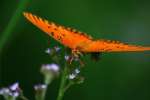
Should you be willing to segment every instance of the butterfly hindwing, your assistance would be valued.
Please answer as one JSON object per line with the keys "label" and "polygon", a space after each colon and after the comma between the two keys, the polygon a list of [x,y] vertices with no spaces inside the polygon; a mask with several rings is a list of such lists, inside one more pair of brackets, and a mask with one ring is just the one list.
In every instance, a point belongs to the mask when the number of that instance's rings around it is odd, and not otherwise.
{"label": "butterfly hindwing", "polygon": [[89,44],[83,48],[81,49],[85,52],[121,52],[136,51],[145,51],[150,50],[150,47],[146,47],[131,45],[125,44],[117,41],[105,40],[97,40],[93,41]]}

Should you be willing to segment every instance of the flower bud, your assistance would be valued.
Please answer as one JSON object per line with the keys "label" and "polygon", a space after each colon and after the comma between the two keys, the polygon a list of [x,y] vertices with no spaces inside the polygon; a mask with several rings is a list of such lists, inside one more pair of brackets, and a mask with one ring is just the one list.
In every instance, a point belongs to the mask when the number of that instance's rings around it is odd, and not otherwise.
{"label": "flower bud", "polygon": [[39,85],[35,85],[34,88],[35,92],[35,96],[36,100],[43,100],[45,98],[45,94],[47,89],[47,85],[43,84],[37,84]]}
{"label": "flower bud", "polygon": [[47,85],[43,84],[39,84],[34,86],[34,90],[38,93],[42,92],[43,91],[47,88]]}
{"label": "flower bud", "polygon": [[48,64],[42,65],[41,69],[41,73],[44,75],[45,79],[45,83],[46,85],[50,84],[53,79],[57,76],[58,76],[59,72],[59,66],[57,64],[51,63],[53,64]]}

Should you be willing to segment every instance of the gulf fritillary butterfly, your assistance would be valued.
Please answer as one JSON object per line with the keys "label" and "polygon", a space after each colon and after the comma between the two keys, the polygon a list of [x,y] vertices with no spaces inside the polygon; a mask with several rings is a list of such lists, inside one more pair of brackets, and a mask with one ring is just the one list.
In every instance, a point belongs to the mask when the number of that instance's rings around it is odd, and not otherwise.
{"label": "gulf fritillary butterfly", "polygon": [[56,40],[58,41],[65,46],[66,46],[72,49],[73,50],[77,50],[84,53],[91,53],[108,52],[120,52],[137,51],[146,51],[150,50],[150,47],[145,47],[133,45],[125,44],[118,41],[106,40],[101,39],[97,40],[95,40],[85,34],[75,30],[76,29],[67,28],[63,26],[59,25],[58,25],[52,22],[48,22],[48,21],[41,18],[37,16],[27,12],[23,12],[24,16],[32,23],[43,31],[47,33],[48,35],[52,37]]}

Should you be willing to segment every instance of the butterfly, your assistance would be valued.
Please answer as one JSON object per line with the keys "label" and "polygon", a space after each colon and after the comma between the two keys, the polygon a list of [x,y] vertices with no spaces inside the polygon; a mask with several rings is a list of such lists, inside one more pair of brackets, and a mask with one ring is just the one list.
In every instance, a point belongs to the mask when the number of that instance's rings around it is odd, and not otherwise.
{"label": "butterfly", "polygon": [[73,51],[78,51],[84,53],[89,53],[93,54],[93,58],[95,57],[96,59],[97,55],[98,54],[104,52],[119,52],[142,51],[146,51],[150,50],[150,47],[146,47],[133,45],[124,43],[118,41],[108,40],[100,39],[96,40],[94,39],[90,36],[86,35],[86,34],[76,30],[76,29],[71,28],[62,26],[54,23],[55,22],[50,22],[37,16],[27,12],[24,12],[23,15],[33,24],[53,38],[65,46],[70,48]]}

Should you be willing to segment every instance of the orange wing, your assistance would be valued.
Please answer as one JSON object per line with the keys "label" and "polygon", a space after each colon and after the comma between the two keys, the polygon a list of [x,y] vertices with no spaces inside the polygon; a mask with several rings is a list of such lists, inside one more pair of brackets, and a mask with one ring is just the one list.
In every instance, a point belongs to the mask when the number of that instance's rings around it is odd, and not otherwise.
{"label": "orange wing", "polygon": [[150,47],[144,47],[140,46],[132,45],[125,44],[118,41],[104,40],[95,40],[97,41],[93,41],[86,46],[82,46],[84,47],[80,50],[86,52],[121,52],[136,51],[146,51],[150,50]]}
{"label": "orange wing", "polygon": [[60,25],[56,25],[56,24],[52,22],[48,22],[48,21],[36,16],[31,14],[31,13],[24,12],[23,15],[24,13],[24,15],[29,21],[42,30],[64,45],[72,49],[74,49],[79,45],[83,43],[91,41],[91,37],[88,36],[82,33],[75,30],[76,29],[66,28]]}
{"label": "orange wing", "polygon": [[25,12],[24,15],[29,21],[52,37],[64,45],[72,49],[78,49],[79,51],[86,52],[117,52],[134,51],[145,51],[150,50],[150,47],[146,47],[130,45],[118,42],[119,41],[102,40],[97,40],[95,41],[88,36],[82,33],[75,30],[76,29],[66,28],[62,26],[56,24],[52,22],[48,22],[47,20],[43,20],[43,19],[34,15],[33,15],[30,13]]}

